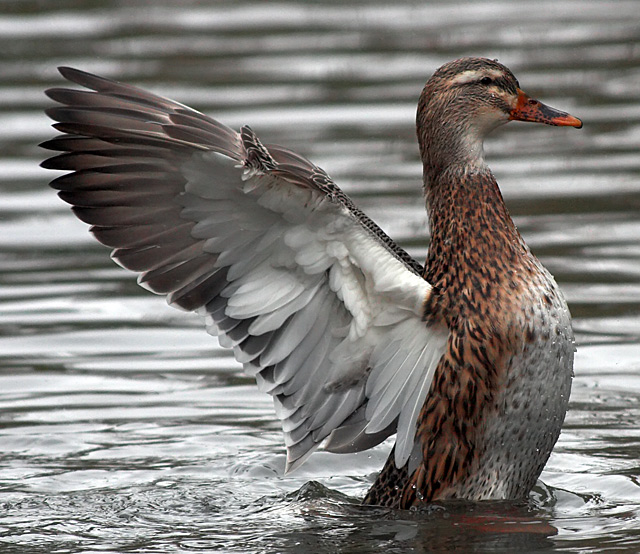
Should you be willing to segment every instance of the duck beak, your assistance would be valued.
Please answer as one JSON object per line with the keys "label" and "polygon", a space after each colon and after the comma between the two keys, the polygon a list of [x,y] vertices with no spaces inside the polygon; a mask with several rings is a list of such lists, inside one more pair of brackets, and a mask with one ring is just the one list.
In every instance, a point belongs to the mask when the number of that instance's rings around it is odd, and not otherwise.
{"label": "duck beak", "polygon": [[571,126],[577,128],[582,128],[582,121],[566,113],[546,105],[530,97],[518,88],[518,96],[516,106],[510,111],[509,120],[515,120],[542,123],[557,126]]}

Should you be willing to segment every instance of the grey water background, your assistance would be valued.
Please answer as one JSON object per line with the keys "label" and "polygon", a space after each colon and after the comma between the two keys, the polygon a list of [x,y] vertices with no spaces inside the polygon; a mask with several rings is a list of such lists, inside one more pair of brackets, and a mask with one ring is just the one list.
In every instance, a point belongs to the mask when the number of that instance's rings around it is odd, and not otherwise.
{"label": "grey water background", "polygon": [[[640,4],[634,0],[622,1],[316,2],[202,1],[4,0],[0,6],[0,552],[453,552],[640,552]],[[231,125],[250,124],[264,140],[292,147],[323,167],[358,204],[421,262],[428,246],[419,160],[414,135],[414,110],[423,83],[441,63],[463,55],[494,56],[511,68],[527,93],[583,119],[582,131],[513,123],[493,134],[485,150],[519,230],[565,291],[573,314],[578,348],[571,405],[560,440],[528,502],[479,505],[438,505],[418,513],[359,508],[357,504],[383,464],[390,445],[348,457],[318,452],[298,471],[285,476],[282,440],[269,397],[259,393],[228,352],[202,330],[198,317],[168,309],[162,300],[137,287],[134,277],[117,267],[46,184],[55,175],[37,167],[45,155],[36,144],[51,137],[43,88],[63,85],[55,66],[69,65],[143,86],[208,113]]]}

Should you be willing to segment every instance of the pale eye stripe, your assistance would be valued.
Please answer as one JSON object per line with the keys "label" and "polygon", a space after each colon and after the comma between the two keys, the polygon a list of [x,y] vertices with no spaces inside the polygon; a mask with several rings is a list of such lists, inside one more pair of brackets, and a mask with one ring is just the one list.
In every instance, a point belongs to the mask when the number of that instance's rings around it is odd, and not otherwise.
{"label": "pale eye stripe", "polygon": [[503,76],[502,72],[498,70],[490,70],[484,69],[482,70],[467,70],[455,76],[452,80],[452,84],[460,85],[478,81],[485,77],[489,77],[493,79],[499,78]]}

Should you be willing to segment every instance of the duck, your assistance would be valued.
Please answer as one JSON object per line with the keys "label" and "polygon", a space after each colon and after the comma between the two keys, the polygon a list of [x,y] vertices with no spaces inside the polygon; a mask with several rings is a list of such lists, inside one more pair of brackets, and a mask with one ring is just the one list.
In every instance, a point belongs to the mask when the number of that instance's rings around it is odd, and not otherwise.
{"label": "duck", "polygon": [[484,159],[483,141],[491,131],[512,120],[581,128],[581,120],[527,96],[508,67],[488,58],[466,57],[446,63],[431,75],[419,97],[416,122],[430,239],[425,266],[416,261],[355,205],[323,169],[286,147],[262,142],[248,125],[237,131],[191,108],[133,86],[68,67],[58,68],[63,78],[82,88],[50,88],[45,94],[57,104],[46,111],[60,134],[41,146],[56,153],[41,166],[66,172],[49,183],[98,240],[112,250],[113,261],[137,274],[140,286],[165,297],[170,306],[201,314],[207,331],[228,348],[261,390],[272,396],[287,451],[285,473],[296,469],[318,448],[337,453],[362,452],[396,435],[390,455],[362,503],[402,510],[452,498],[471,501],[524,499],[531,492],[559,436],[569,402],[575,349],[569,307],[555,280],[526,245],[509,214],[495,178]]}

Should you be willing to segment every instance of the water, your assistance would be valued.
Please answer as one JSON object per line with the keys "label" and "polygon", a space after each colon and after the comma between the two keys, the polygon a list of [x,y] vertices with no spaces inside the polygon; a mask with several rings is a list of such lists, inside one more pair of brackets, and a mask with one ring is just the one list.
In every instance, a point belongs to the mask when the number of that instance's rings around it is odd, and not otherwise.
{"label": "water", "polygon": [[[640,226],[640,18],[637,2],[408,2],[140,2],[8,0],[0,9],[0,466],[0,552],[426,552],[637,552],[640,544]],[[362,508],[357,505],[383,463],[390,444],[356,455],[314,454],[300,470],[284,477],[282,441],[269,398],[258,393],[229,354],[201,329],[199,318],[168,309],[162,300],[138,288],[130,275],[116,267],[46,184],[53,175],[37,167],[44,155],[36,143],[51,137],[42,89],[63,84],[54,67],[66,64],[139,84],[193,106],[234,126],[249,122],[264,140],[292,146],[327,170],[370,216],[421,261],[425,257],[427,239],[413,124],[416,101],[424,81],[438,65],[463,54],[496,57],[513,69],[526,92],[585,120],[581,131],[512,123],[489,140],[486,153],[520,231],[566,292],[574,317],[578,348],[571,406],[562,435],[529,502],[438,506],[418,513]]]}

